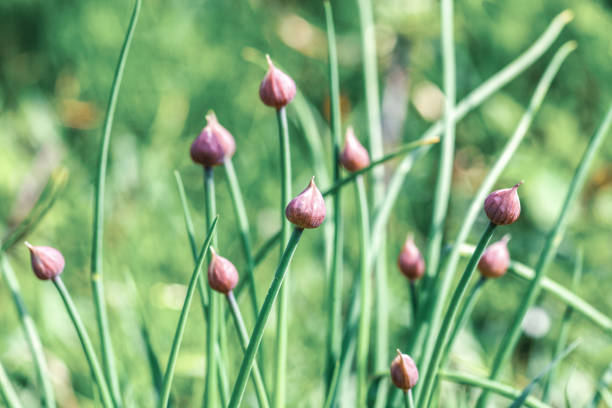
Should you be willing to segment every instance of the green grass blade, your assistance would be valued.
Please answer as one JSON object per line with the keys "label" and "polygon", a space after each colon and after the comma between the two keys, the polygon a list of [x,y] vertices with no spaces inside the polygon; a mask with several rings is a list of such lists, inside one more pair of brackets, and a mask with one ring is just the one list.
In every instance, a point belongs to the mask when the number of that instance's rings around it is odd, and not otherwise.
{"label": "green grass blade", "polygon": [[111,133],[121,83],[134,32],[141,6],[141,0],[136,0],[131,18],[125,37],[116,68],[112,84],[103,127],[103,133],[100,144],[95,187],[93,231],[91,263],[91,281],[101,346],[104,371],[106,377],[110,385],[112,394],[116,405],[121,406],[121,399],[117,374],[116,370],[104,296],[102,274],[104,214],[104,205],[105,185]]}
{"label": "green grass blade", "polygon": [[19,283],[6,255],[0,251],[0,269],[2,269],[2,275],[8,286],[17,311],[20,323],[25,337],[32,355],[38,383],[41,388],[45,407],[51,408],[56,406],[54,394],[51,382],[51,376],[47,365],[41,340],[33,320],[27,309],[19,287]]}
{"label": "green grass blade", "polygon": [[599,380],[593,397],[590,403],[589,408],[597,408],[601,399],[606,398],[607,394],[605,393],[612,382],[612,361],[602,374]]}
{"label": "green grass blade", "polygon": [[[511,325],[499,346],[495,356],[491,372],[490,379],[497,379],[503,366],[513,352],[521,332],[521,323],[527,311],[533,304],[541,289],[540,283],[555,255],[564,235],[568,220],[569,211],[575,201],[585,182],[589,168],[612,123],[612,106],[611,104],[599,128],[591,138],[571,181],[565,200],[557,221],[547,237],[535,268],[534,278],[531,282],[524,297],[517,310]],[[479,400],[479,408],[486,406],[487,393],[483,393]]]}
{"label": "green grass blade", "polygon": [[[439,375],[441,379],[455,383],[465,385],[476,387],[493,392],[501,396],[511,399],[518,397],[522,392],[510,386],[499,382],[469,374],[452,371],[445,371],[439,371]],[[531,408],[550,408],[550,406],[533,397],[528,397],[525,401],[524,406]]]}
{"label": "green grass blade", "polygon": [[240,405],[246,385],[256,354],[261,342],[266,324],[268,320],[271,310],[280,290],[281,285],[284,279],[303,230],[298,228],[295,228],[280,260],[270,287],[263,303],[254,327],[247,349],[243,358],[236,382],[234,386],[228,408],[236,408]]}
{"label": "green grass blade", "polygon": [[[342,326],[341,316],[342,306],[343,256],[343,226],[341,190],[337,189],[333,195],[333,225],[332,256],[328,285],[329,292],[328,297],[328,322],[326,346],[325,386],[328,391],[332,382],[334,367],[340,353]],[[335,183],[341,179],[341,166],[340,162],[341,138],[340,96],[338,67],[335,30],[331,4],[328,0],[323,2],[326,21],[330,97],[332,141],[332,164]]]}
{"label": "green grass blade", "polygon": [[0,362],[0,397],[2,397],[7,405],[7,408],[23,408],[16,392],[7,375],[2,364]]}
{"label": "green grass blade", "polygon": [[[218,220],[218,215],[212,221],[207,237],[199,253],[195,267],[191,277],[175,333],[164,376],[162,392],[159,407],[163,408],[167,407],[169,400],[171,387],[174,375],[176,361],[181,345],[187,319],[197,281],[200,275],[202,267],[206,255],[214,235]],[[211,352],[209,358],[213,355]]]}
{"label": "green grass blade", "polygon": [[580,341],[576,341],[569,346],[555,357],[547,366],[544,370],[537,375],[524,389],[520,395],[514,400],[510,407],[511,408],[520,408],[538,383],[555,367],[568,355],[578,346],[579,342]]}

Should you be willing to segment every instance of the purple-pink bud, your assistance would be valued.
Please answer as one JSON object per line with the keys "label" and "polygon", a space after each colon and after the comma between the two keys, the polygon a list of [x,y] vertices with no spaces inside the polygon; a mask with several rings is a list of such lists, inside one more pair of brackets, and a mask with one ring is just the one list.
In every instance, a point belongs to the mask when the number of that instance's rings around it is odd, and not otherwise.
{"label": "purple-pink bud", "polygon": [[398,266],[400,270],[409,280],[414,281],[422,277],[425,271],[425,263],[422,255],[418,248],[415,244],[412,236],[409,234],[404,244],[398,257]]}
{"label": "purple-pink bud", "polygon": [[416,384],[419,377],[418,370],[412,358],[406,354],[402,354],[398,348],[397,353],[398,354],[392,362],[390,368],[391,379],[394,385],[404,391],[407,391],[413,388]]}
{"label": "purple-pink bud", "polygon": [[234,138],[230,132],[218,122],[218,120],[214,112],[210,111],[206,116],[207,122],[207,126],[210,126],[211,131],[216,135],[219,142],[220,143],[224,153],[224,159],[230,159],[234,155],[236,148],[236,144]]}
{"label": "purple-pink bud", "polygon": [[517,191],[518,187],[522,184],[522,181],[511,188],[497,190],[489,194],[484,203],[484,209],[487,216],[493,224],[500,225],[507,225],[515,222],[519,217],[521,210],[520,202]]}
{"label": "purple-pink bud", "polygon": [[285,212],[287,219],[297,227],[307,229],[317,228],[324,221],[326,214],[326,209],[323,197],[316,185],[313,176],[308,187],[304,190],[287,205]]}
{"label": "purple-pink bud", "polygon": [[279,110],[292,101],[296,94],[296,86],[294,80],[279,69],[275,67],[268,54],[266,57],[268,64],[268,71],[265,76],[260,85],[259,92],[260,98],[265,105],[273,107]]}
{"label": "purple-pink bud", "polygon": [[209,116],[207,116],[207,124],[193,142],[190,149],[190,154],[193,161],[206,167],[216,166],[222,164],[225,157],[225,152],[219,136],[218,128],[212,125]]}
{"label": "purple-pink bud", "polygon": [[370,163],[369,153],[356,137],[352,127],[348,127],[346,132],[344,148],[341,153],[340,158],[340,162],[345,169],[351,172],[355,172],[367,167]]}
{"label": "purple-pink bud", "polygon": [[33,246],[27,242],[25,244],[28,248],[30,252],[32,269],[38,278],[42,280],[46,280],[53,279],[61,274],[65,266],[65,261],[63,256],[57,249],[46,246]]}
{"label": "purple-pink bud", "polygon": [[506,273],[510,263],[510,255],[507,246],[509,239],[509,235],[505,235],[501,240],[491,245],[486,249],[478,263],[478,268],[482,276],[486,278],[498,278],[502,276]]}
{"label": "purple-pink bud", "polygon": [[212,259],[208,268],[208,281],[211,288],[216,291],[226,294],[232,291],[237,284],[239,279],[238,273],[232,262],[225,258],[216,254],[216,253],[212,247],[210,247],[212,254]]}

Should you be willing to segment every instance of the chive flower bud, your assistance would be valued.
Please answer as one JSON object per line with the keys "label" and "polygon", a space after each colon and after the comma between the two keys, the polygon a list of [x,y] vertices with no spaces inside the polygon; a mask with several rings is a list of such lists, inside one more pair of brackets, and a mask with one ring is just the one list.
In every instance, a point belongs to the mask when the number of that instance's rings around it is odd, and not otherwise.
{"label": "chive flower bud", "polygon": [[225,258],[216,254],[216,253],[212,247],[209,248],[212,254],[212,258],[208,268],[208,281],[211,288],[216,291],[226,294],[232,291],[237,284],[239,279],[238,273],[232,262]]}
{"label": "chive flower bud", "polygon": [[392,362],[390,368],[391,379],[394,385],[403,391],[407,391],[413,388],[417,383],[419,376],[417,368],[412,358],[406,354],[402,354],[398,348],[397,353],[398,354]]}
{"label": "chive flower bud", "polygon": [[299,228],[310,229],[319,227],[325,219],[326,211],[325,203],[322,195],[315,183],[313,176],[308,187],[304,190],[287,205],[285,212],[287,219]]}
{"label": "chive flower bud", "polygon": [[[229,134],[226,130],[219,125],[214,115],[206,115],[207,124],[191,145],[190,154],[193,161],[206,167],[216,166],[222,164],[226,154],[222,140],[228,145],[227,138],[219,135],[222,133],[220,129],[225,130]],[[232,155],[235,148],[235,143],[233,149],[229,145],[225,147],[230,150]]]}
{"label": "chive flower bud", "polygon": [[479,261],[478,268],[482,276],[486,278],[497,278],[501,277],[506,273],[510,263],[510,255],[507,246],[507,244],[510,238],[509,235],[505,235],[501,240],[489,246],[485,251]]}
{"label": "chive flower bud", "polygon": [[422,254],[414,242],[412,235],[409,235],[406,240],[402,248],[398,257],[398,266],[400,270],[410,281],[414,281],[420,279],[423,275],[425,271],[425,263]]}
{"label": "chive flower bud", "polygon": [[274,66],[269,55],[266,55],[268,66],[268,71],[265,76],[260,85],[259,92],[260,98],[265,105],[276,108],[278,110],[284,107],[293,100],[296,94],[296,85],[292,78]]}
{"label": "chive flower bud", "polygon": [[497,190],[489,194],[484,203],[484,209],[487,216],[493,224],[500,225],[506,225],[514,223],[519,217],[521,209],[520,201],[518,196],[517,189],[522,183],[522,181],[511,188]]}
{"label": "chive flower bud", "polygon": [[32,268],[37,277],[42,280],[46,280],[53,279],[61,274],[65,266],[65,260],[62,254],[57,249],[46,246],[34,246],[27,242],[24,243],[28,248],[30,252],[31,262]]}
{"label": "chive flower bud", "polygon": [[224,153],[224,159],[230,159],[234,155],[236,148],[236,144],[234,138],[230,132],[218,122],[218,120],[214,112],[210,111],[206,116],[207,122],[207,126],[210,126],[212,132],[216,135],[219,142],[220,143]]}
{"label": "chive flower bud", "polygon": [[355,172],[367,167],[370,163],[369,153],[356,137],[352,127],[348,127],[346,132],[344,148],[341,153],[340,158],[340,162],[345,169],[351,172]]}

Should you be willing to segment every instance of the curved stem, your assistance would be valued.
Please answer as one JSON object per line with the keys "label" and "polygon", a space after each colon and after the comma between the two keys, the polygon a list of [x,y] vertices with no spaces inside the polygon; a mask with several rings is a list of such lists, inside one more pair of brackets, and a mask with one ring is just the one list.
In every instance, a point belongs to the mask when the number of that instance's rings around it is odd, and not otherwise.
{"label": "curved stem", "polygon": [[361,253],[360,262],[360,287],[361,307],[357,343],[356,370],[357,368],[357,407],[365,407],[367,403],[367,364],[369,347],[370,331],[371,295],[371,281],[369,263],[369,215],[366,192],[363,177],[358,177],[356,180],[357,201],[359,209],[360,225],[360,249]]}
{"label": "curved stem", "polygon": [[280,260],[270,287],[257,318],[249,343],[244,355],[235,385],[234,386],[228,408],[237,408],[241,402],[249,375],[254,362],[255,356],[260,345],[264,331],[267,322],[273,305],[279,292],[292,258],[295,251],[303,230],[299,228],[295,228],[286,247]]}
{"label": "curved stem", "polygon": [[[279,296],[278,307],[278,320],[276,342],[276,352],[273,406],[277,408],[283,407],[285,402],[286,380],[287,343],[288,329],[288,320],[289,282],[288,276],[281,287]],[[280,203],[281,229],[281,255],[282,257],[284,247],[288,244],[291,233],[291,225],[285,216],[285,208],[291,200],[292,189],[291,184],[291,167],[290,146],[286,110],[284,107],[277,111],[277,117],[280,143],[281,171],[281,198]]]}
{"label": "curved stem", "polygon": [[91,371],[94,380],[97,384],[101,395],[102,403],[105,408],[111,408],[115,406],[110,393],[109,388],[94,350],[93,346],[76,308],[60,276],[53,278],[53,282],[59,293],[76,330]]}
{"label": "curved stem", "polygon": [[118,379],[115,365],[113,349],[107,317],[102,276],[103,272],[102,266],[103,248],[104,208],[105,183],[111,133],[119,91],[130,47],[141,6],[141,0],[136,0],[131,18],[120,54],[111,88],[103,129],[103,134],[100,144],[95,190],[93,232],[91,264],[91,281],[101,346],[101,350],[105,376],[110,385],[113,398],[117,406],[122,406]]}
{"label": "curved stem", "polygon": [[479,260],[491,237],[496,227],[494,223],[489,223],[478,244],[474,253],[470,259],[452,296],[443,321],[440,327],[435,345],[434,344],[431,363],[428,368],[424,373],[424,378],[421,390],[418,396],[419,406],[427,408],[429,405],[437,372],[441,362],[444,349],[447,345],[451,329],[455,323],[458,312],[458,307],[464,295],[471,278]]}
{"label": "curved stem", "polygon": [[0,397],[2,397],[7,405],[7,408],[22,408],[21,403],[14,388],[9,379],[4,369],[2,364],[0,362]]}
{"label": "curved stem", "polygon": [[[230,311],[233,317],[236,329],[243,352],[247,349],[249,341],[248,332],[245,325],[237,302],[232,291],[230,291],[226,296]],[[259,404],[260,407],[265,408],[269,407],[269,401],[261,373],[257,362],[253,362],[253,366],[251,376]]]}
{"label": "curved stem", "polygon": [[208,235],[203,245],[197,258],[195,267],[191,277],[175,333],[171,350],[169,356],[167,366],[165,371],[159,407],[164,408],[168,406],[172,382],[173,380],[176,361],[182,342],[187,319],[192,301],[195,288],[201,273],[203,263],[217,225],[218,219],[218,215],[213,221],[208,233]]}
{"label": "curved stem", "polygon": [[[612,103],[600,126],[590,140],[571,181],[564,203],[556,223],[548,235],[535,268],[534,278],[530,283],[526,293],[515,314],[512,324],[501,342],[495,355],[490,377],[492,379],[497,379],[503,366],[513,352],[521,332],[521,324],[527,311],[535,301],[541,289],[540,283],[556,253],[564,235],[568,220],[569,211],[576,199],[586,180],[587,173],[595,155],[602,143],[612,123]],[[488,393],[483,392],[478,401],[477,407],[482,408],[486,406]]]}
{"label": "curved stem", "polygon": [[38,382],[43,394],[44,406],[48,408],[54,408],[56,405],[53,390],[50,379],[51,378],[46,361],[42,344],[34,323],[25,305],[20,289],[18,281],[6,255],[0,251],[0,258],[2,275],[8,286],[14,303],[17,310],[22,329],[32,355],[36,372]]}

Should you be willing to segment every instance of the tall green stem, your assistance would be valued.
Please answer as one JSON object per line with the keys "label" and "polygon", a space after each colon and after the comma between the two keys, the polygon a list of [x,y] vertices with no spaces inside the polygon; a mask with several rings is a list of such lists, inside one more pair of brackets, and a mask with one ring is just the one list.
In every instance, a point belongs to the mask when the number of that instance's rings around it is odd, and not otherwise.
{"label": "tall green stem", "polygon": [[295,228],[286,247],[280,260],[270,287],[257,318],[249,343],[244,355],[235,385],[234,386],[228,408],[237,408],[241,402],[249,375],[254,362],[255,356],[260,345],[264,330],[273,305],[278,295],[283,281],[287,273],[289,265],[294,254],[303,230],[299,228]]}
{"label": "tall green stem", "polygon": [[[230,291],[226,296],[231,313],[234,319],[236,329],[243,352],[247,349],[249,341],[248,332],[245,325],[237,302],[232,291]],[[253,366],[251,376],[259,404],[260,407],[265,408],[270,407],[269,402],[262,376],[257,362],[253,362]]]}
{"label": "tall green stem", "polygon": [[[341,190],[337,189],[333,194],[333,215],[334,219],[333,228],[332,257],[328,287],[329,291],[327,345],[326,368],[326,391],[330,387],[333,375],[333,370],[340,352],[340,346],[342,329],[341,324],[343,265],[343,222],[341,204]],[[339,79],[336,44],[335,30],[331,5],[329,1],[324,1],[324,6],[326,21],[328,53],[328,58],[332,135],[332,164],[335,184],[341,179],[341,165],[339,160],[341,145],[341,124]]]}
{"label": "tall green stem", "polygon": [[117,406],[122,406],[118,379],[115,365],[113,349],[105,304],[102,273],[104,214],[104,202],[106,173],[108,160],[111,131],[115,113],[119,90],[136,24],[141,6],[141,0],[136,0],[131,18],[118,61],[112,85],[103,128],[103,134],[100,144],[95,190],[94,207],[93,236],[91,264],[91,281],[101,346],[102,358],[105,376],[110,385],[113,398]]}
{"label": "tall green stem", "polygon": [[7,405],[7,408],[22,408],[21,403],[14,388],[9,379],[4,369],[2,364],[0,362],[0,397],[4,400]]}
{"label": "tall green stem", "polygon": [[48,408],[54,408],[56,405],[53,390],[50,379],[51,378],[46,361],[42,344],[34,323],[26,307],[22,297],[18,281],[6,255],[0,251],[0,258],[2,275],[8,286],[14,303],[18,313],[20,323],[31,353],[33,358],[38,383],[41,388],[43,395],[44,406]]}
{"label": "tall green stem", "polygon": [[[548,235],[535,268],[535,275],[519,305],[511,325],[499,346],[495,355],[490,377],[492,379],[497,379],[503,366],[513,352],[521,332],[521,324],[527,311],[533,304],[541,289],[540,283],[554,257],[563,238],[567,226],[569,210],[577,198],[579,193],[583,186],[589,169],[594,157],[602,143],[612,123],[612,106],[611,104],[599,128],[591,138],[571,181],[565,200],[557,221]],[[488,392],[483,392],[478,401],[477,407],[481,408],[485,407],[488,396]]]}
{"label": "tall green stem", "polygon": [[65,305],[67,311],[73,323],[82,346],[94,380],[97,384],[101,395],[102,403],[105,408],[111,408],[116,406],[113,401],[105,378],[99,362],[95,354],[94,348],[83,324],[79,314],[60,276],[53,278],[53,282],[57,289]]}
{"label": "tall green stem", "polygon": [[424,375],[421,391],[418,396],[419,406],[427,408],[430,402],[434,383],[443,354],[444,349],[447,345],[451,330],[456,321],[458,311],[458,307],[464,295],[478,262],[492,235],[496,227],[494,223],[489,223],[465,269],[451,299],[444,318],[439,330],[435,345],[433,349],[432,361]]}
{"label": "tall green stem", "polygon": [[358,333],[357,346],[356,366],[357,372],[357,407],[366,407],[367,399],[367,369],[370,334],[371,290],[371,280],[369,264],[369,215],[366,192],[363,177],[359,176],[355,181],[360,221],[360,249],[361,253],[360,262],[360,286],[361,308]]}
{"label": "tall green stem", "polygon": [[187,319],[192,301],[195,288],[201,273],[202,266],[218,222],[218,217],[215,217],[209,230],[208,235],[203,245],[197,258],[195,267],[191,277],[175,333],[164,376],[159,408],[165,408],[168,406],[172,382],[173,380],[176,361],[182,342]]}
{"label": "tall green stem", "polygon": [[[286,373],[288,322],[289,280],[288,277],[280,289],[278,308],[278,321],[276,341],[275,381],[273,403],[273,407],[278,408],[282,408],[285,403],[286,381]],[[285,209],[292,197],[291,177],[291,164],[289,134],[286,113],[286,108],[283,107],[277,111],[277,116],[280,144],[281,170],[281,196],[280,205],[281,227],[281,258],[283,254],[283,249],[288,244],[291,234],[291,225],[285,216]]]}

